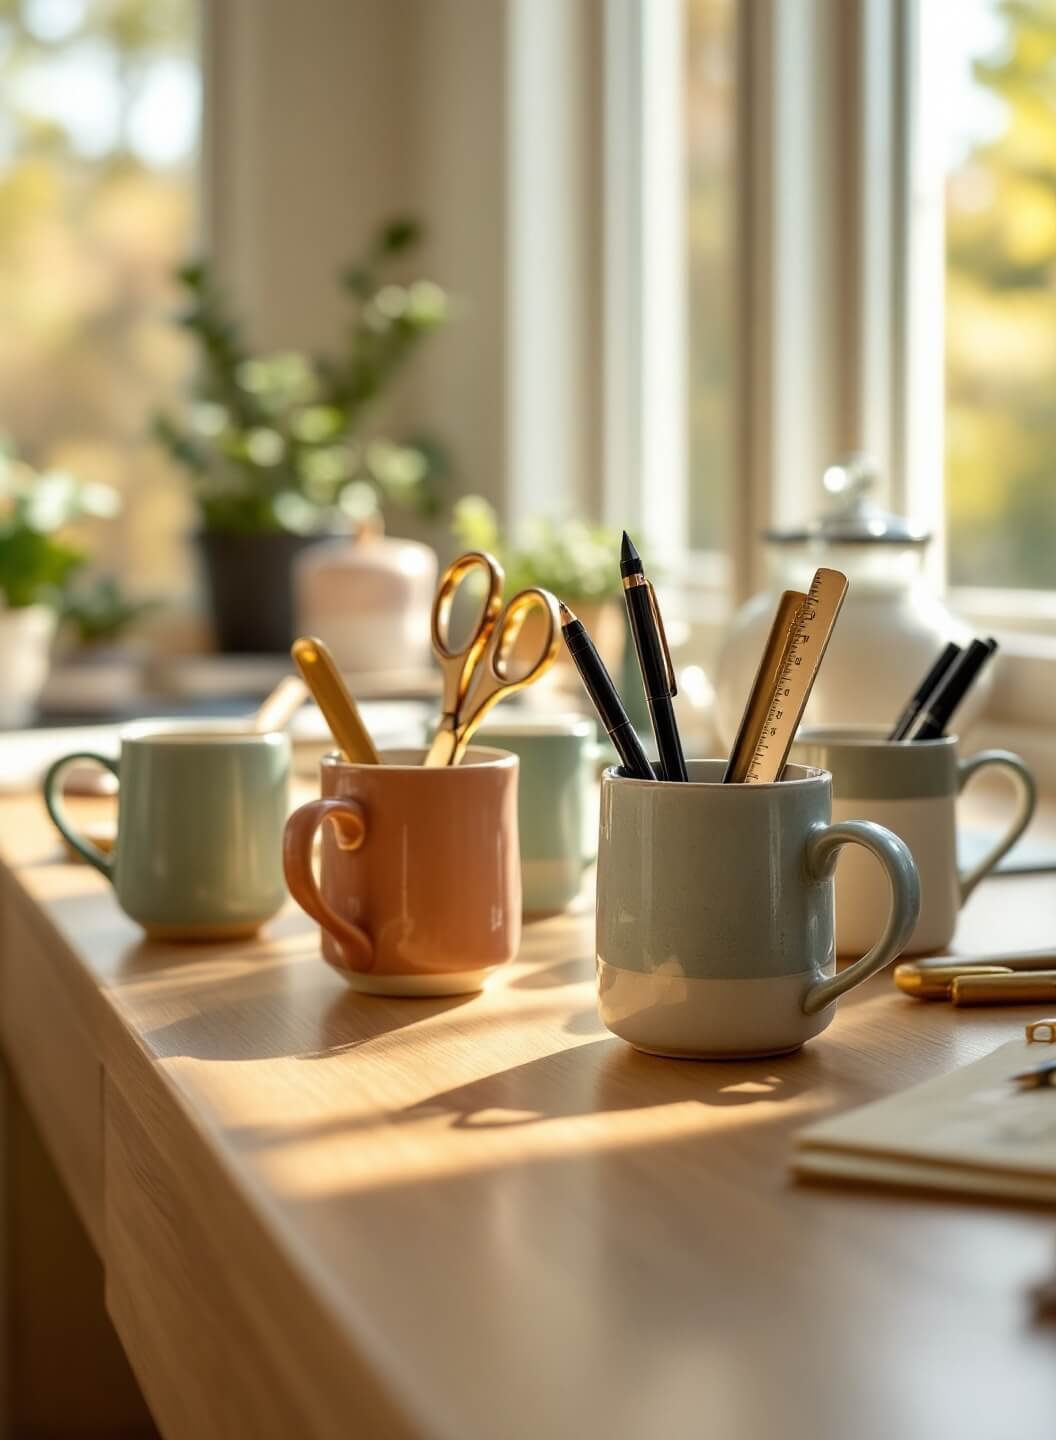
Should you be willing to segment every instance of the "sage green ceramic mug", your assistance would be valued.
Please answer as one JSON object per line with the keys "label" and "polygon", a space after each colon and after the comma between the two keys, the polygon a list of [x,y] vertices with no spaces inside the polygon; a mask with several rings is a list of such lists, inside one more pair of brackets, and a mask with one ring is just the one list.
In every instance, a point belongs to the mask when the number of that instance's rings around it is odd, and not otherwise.
{"label": "sage green ceramic mug", "polygon": [[[913,931],[921,903],[917,871],[907,845],[885,828],[862,820],[831,824],[831,776],[824,770],[790,764],[781,783],[723,785],[724,760],[689,761],[689,783],[637,780],[609,768],[602,781],[597,900],[597,968],[600,1016],[607,1027],[641,1051],[689,1059],[771,1055],[796,1049],[831,1023],[836,999],[895,959]],[[833,874],[840,849],[849,844],[864,847],[887,876],[889,899],[867,953],[837,974],[835,964]]]}
{"label": "sage green ceramic mug", "polygon": [[[231,729],[192,729],[144,721],[123,731],[119,761],[93,752],[74,752],[54,762],[44,778],[43,791],[48,812],[67,844],[111,881],[120,907],[153,938],[186,941],[238,939],[254,934],[284,903],[286,895],[282,867],[282,835],[288,807],[287,791],[290,753],[287,735]],[[61,791],[63,772],[73,763],[91,761],[114,773],[119,782],[117,836],[110,856],[72,828],[64,812]]]}
{"label": "sage green ceramic mug", "polygon": [[501,709],[478,730],[479,741],[517,755],[520,762],[518,789],[518,820],[524,914],[549,914],[567,907],[580,893],[585,870],[596,854],[597,812],[596,767],[600,753],[595,725],[587,716],[513,713]]}

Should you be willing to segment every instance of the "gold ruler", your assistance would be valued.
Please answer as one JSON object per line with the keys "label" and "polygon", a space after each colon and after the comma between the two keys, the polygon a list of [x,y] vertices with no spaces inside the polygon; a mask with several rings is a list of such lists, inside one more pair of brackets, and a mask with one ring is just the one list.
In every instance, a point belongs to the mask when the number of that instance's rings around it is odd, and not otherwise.
{"label": "gold ruler", "polygon": [[724,778],[727,782],[766,783],[779,781],[847,590],[847,578],[839,571],[818,568],[807,594],[786,591],[781,600],[738,732]]}

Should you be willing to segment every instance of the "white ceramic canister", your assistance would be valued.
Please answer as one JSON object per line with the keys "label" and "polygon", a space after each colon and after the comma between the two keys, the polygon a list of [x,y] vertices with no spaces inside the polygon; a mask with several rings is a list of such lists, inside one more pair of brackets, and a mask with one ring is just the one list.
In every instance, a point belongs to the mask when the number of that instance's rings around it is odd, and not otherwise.
{"label": "white ceramic canister", "polygon": [[438,570],[437,557],[430,547],[415,541],[385,536],[371,530],[360,535],[311,546],[297,558],[294,571],[294,596],[297,632],[318,637],[327,645],[341,670],[355,674],[383,672],[420,672],[431,664],[430,617]]}
{"label": "white ceramic canister", "polygon": [[[880,510],[866,498],[877,476],[869,457],[855,456],[825,472],[825,486],[838,499],[830,513],[796,531],[769,531],[770,587],[752,598],[735,615],[721,648],[716,677],[716,723],[724,743],[730,744],[739,722],[780,595],[786,589],[806,591],[819,565],[841,570],[849,578],[848,592],[813,690],[805,719],[811,725],[891,725],[931,665],[949,640],[965,646],[972,637],[967,627],[950,613],[925,572],[924,559],[932,535],[906,519]],[[982,708],[992,677],[985,670],[958,712],[958,729],[965,731]]]}

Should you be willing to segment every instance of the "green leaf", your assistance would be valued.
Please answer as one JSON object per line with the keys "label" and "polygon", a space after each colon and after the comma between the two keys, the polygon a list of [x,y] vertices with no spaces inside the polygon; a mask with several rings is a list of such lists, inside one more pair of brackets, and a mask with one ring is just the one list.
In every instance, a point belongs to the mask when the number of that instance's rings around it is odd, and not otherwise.
{"label": "green leaf", "polygon": [[8,607],[17,608],[37,603],[53,603],[70,576],[85,560],[81,549],[20,526],[0,535],[0,588]]}

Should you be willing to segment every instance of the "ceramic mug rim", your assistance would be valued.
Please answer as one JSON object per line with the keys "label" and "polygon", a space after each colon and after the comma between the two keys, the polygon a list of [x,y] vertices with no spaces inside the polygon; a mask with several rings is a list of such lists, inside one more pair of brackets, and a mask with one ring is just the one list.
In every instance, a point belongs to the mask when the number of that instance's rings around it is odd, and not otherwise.
{"label": "ceramic mug rim", "polygon": [[140,745],[155,748],[182,748],[198,745],[218,746],[237,745],[262,745],[268,748],[281,748],[290,744],[290,736],[282,730],[255,731],[247,727],[244,720],[175,719],[171,720],[145,720],[133,722],[121,729],[118,736],[121,746]]}
{"label": "ceramic mug rim", "polygon": [[[390,772],[405,774],[412,773],[436,777],[445,776],[455,777],[461,773],[512,769],[519,765],[518,756],[496,747],[482,746],[471,746],[466,749],[458,765],[426,767],[423,762],[429,750],[428,746],[399,746],[380,749],[381,766],[368,762],[350,762],[335,752],[328,752],[320,758],[320,770],[341,773],[366,771],[372,773]],[[388,757],[415,756],[415,760],[401,763]]]}
{"label": "ceramic mug rim", "polygon": [[[621,774],[619,765],[608,767],[603,772],[603,781],[653,790],[697,791],[701,790],[722,791],[729,793],[770,791],[803,788],[829,781],[832,775],[827,769],[790,762],[784,769],[803,772],[792,777],[776,781],[747,784],[729,784],[721,780],[713,781],[694,780],[675,782],[654,778],[647,779]],[[704,763],[727,765],[726,759],[721,757],[701,757],[688,760],[689,765]]]}
{"label": "ceramic mug rim", "polygon": [[896,741],[889,739],[889,727],[869,725],[855,726],[812,726],[800,728],[795,737],[794,745],[820,745],[853,749],[875,748],[911,753],[917,753],[956,748],[959,742],[958,734],[947,733],[924,740]]}

